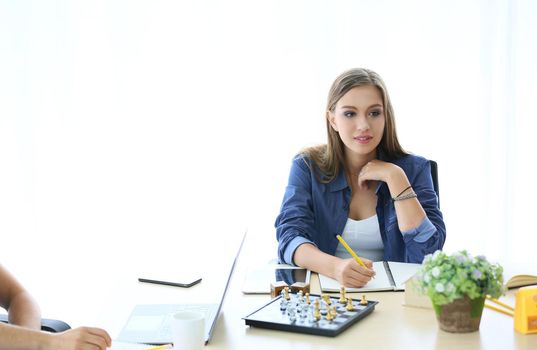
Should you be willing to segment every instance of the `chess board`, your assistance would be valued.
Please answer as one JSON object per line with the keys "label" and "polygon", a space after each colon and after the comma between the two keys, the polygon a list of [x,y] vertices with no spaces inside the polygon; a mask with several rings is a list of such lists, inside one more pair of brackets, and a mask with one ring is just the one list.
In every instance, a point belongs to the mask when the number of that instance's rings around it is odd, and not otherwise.
{"label": "chess board", "polygon": [[[310,295],[310,305],[304,301],[304,297],[300,296],[295,293],[290,293],[288,302],[283,295],[278,296],[257,310],[243,318],[246,325],[263,328],[318,335],[333,337],[341,333],[355,323],[368,315],[374,311],[375,306],[379,302],[368,300],[363,306],[358,299],[352,301],[353,311],[347,311],[347,304],[343,304],[339,302],[339,297],[328,297],[322,298],[318,295]],[[314,305],[317,298],[320,304],[319,308],[320,318],[316,319],[314,315]],[[327,318],[327,314],[332,307],[337,313],[331,320]],[[330,305],[328,305],[326,298],[330,298]]]}

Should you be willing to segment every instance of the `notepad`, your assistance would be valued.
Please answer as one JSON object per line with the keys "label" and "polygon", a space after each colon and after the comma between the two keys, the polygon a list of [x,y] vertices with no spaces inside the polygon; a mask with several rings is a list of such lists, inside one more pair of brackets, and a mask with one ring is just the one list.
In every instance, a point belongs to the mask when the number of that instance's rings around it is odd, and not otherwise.
{"label": "notepad", "polygon": [[506,288],[510,289],[524,286],[533,285],[537,285],[537,264],[533,263],[529,264],[515,263],[508,263],[503,264],[504,272],[503,274]]}
{"label": "notepad", "polygon": [[[370,280],[367,285],[361,288],[346,288],[346,292],[363,292],[386,291],[405,291],[405,282],[414,275],[415,275],[421,264],[379,261],[373,263],[373,268],[376,273],[375,278]],[[323,275],[319,275],[319,279],[322,292],[339,292],[341,286],[339,282]]]}

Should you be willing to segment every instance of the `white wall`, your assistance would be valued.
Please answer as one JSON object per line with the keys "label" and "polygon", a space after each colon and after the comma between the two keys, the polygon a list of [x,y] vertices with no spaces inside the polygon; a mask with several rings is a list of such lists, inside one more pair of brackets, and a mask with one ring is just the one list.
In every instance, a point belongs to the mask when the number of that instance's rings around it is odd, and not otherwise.
{"label": "white wall", "polygon": [[[369,67],[379,72],[387,83],[395,108],[400,140],[406,149],[439,162],[441,201],[448,231],[446,251],[464,249],[503,261],[530,261],[534,250],[528,243],[534,236],[532,216],[537,189],[532,185],[535,118],[531,102],[536,89],[536,3],[531,1],[237,1],[0,1],[0,234],[2,238],[1,260],[32,290],[46,311],[58,310],[59,305],[76,306],[81,323],[92,319],[92,302],[81,305],[78,298],[100,299],[105,293],[96,281],[107,282],[126,269],[135,270],[146,252],[159,251],[162,256],[173,256],[179,249],[198,250],[201,242],[226,242],[219,227],[236,221],[238,230],[248,225],[267,251],[277,247],[271,226],[280,206],[291,158],[301,147],[325,141],[324,106],[330,84],[337,75],[349,67]],[[43,260],[67,264],[67,271],[43,271]],[[222,244],[223,250],[235,250],[234,246]]]}

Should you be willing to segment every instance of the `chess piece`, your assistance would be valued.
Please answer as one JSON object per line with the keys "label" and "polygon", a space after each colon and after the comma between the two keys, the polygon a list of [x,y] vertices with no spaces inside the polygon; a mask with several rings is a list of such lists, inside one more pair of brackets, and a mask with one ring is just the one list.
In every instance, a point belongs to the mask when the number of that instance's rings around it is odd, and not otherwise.
{"label": "chess piece", "polygon": [[296,308],[292,305],[290,305],[287,309],[287,314],[289,318],[290,321],[292,322],[296,320]]}
{"label": "chess piece", "polygon": [[284,290],[284,296],[285,300],[289,301],[290,300],[289,291],[289,287],[285,286],[287,287],[284,287],[283,292]]}
{"label": "chess piece", "polygon": [[285,311],[287,309],[289,302],[285,297],[285,291],[283,288],[280,292],[281,297],[280,302],[280,309],[281,311]]}
{"label": "chess piece", "polygon": [[325,318],[327,321],[331,321],[335,318],[334,317],[331,311],[331,307],[326,314]]}
{"label": "chess piece", "polygon": [[319,321],[321,317],[320,308],[320,303],[319,299],[315,299],[314,303],[314,307],[313,316],[315,320],[315,321]]}
{"label": "chess piece", "polygon": [[309,293],[308,293],[305,294],[306,304],[310,305],[308,304],[311,304],[310,295]]}
{"label": "chess piece", "polygon": [[270,287],[271,293],[271,298],[276,298],[281,292],[285,287],[288,287],[287,283],[286,283],[283,281],[278,281],[274,283],[271,283]]}
{"label": "chess piece", "polygon": [[360,305],[367,305],[368,303],[367,299],[366,301],[366,296],[364,295],[363,294],[360,301]]}
{"label": "chess piece", "polygon": [[326,314],[326,308],[328,307],[327,300],[327,295],[324,294],[320,297],[322,298],[315,300],[319,302],[319,308],[322,316],[325,316]]}
{"label": "chess piece", "polygon": [[354,310],[353,301],[352,303],[352,298],[348,297],[350,298],[347,298],[347,302],[346,309],[348,311],[352,311]]}
{"label": "chess piece", "polygon": [[297,293],[300,291],[302,291],[304,293],[309,293],[310,291],[310,285],[306,283],[302,282],[295,282],[290,286],[291,292],[296,293]]}
{"label": "chess piece", "polygon": [[329,314],[335,319],[337,316],[337,311],[336,306],[332,306],[329,310]]}
{"label": "chess piece", "polygon": [[301,318],[305,318],[307,316],[309,307],[306,303],[304,303],[301,305],[301,309],[300,316]]}
{"label": "chess piece", "polygon": [[313,313],[313,316],[315,321],[319,321],[321,318],[321,314],[319,309],[315,309]]}
{"label": "chess piece", "polygon": [[[283,297],[283,295],[282,296],[280,303],[280,309],[281,311],[285,311],[287,308],[289,302]],[[283,294],[283,290],[282,293]]]}
{"label": "chess piece", "polygon": [[327,305],[331,305],[331,300],[329,295],[327,294],[323,294],[322,297],[325,302]]}
{"label": "chess piece", "polygon": [[307,318],[307,322],[312,323],[316,321],[314,317],[314,313],[313,310],[309,310],[309,309],[308,307]]}
{"label": "chess piece", "polygon": [[341,286],[340,289],[340,296],[339,303],[344,304],[346,304],[346,298],[345,287]]}
{"label": "chess piece", "polygon": [[298,302],[301,303],[303,302],[303,294],[302,290],[300,290],[297,292]]}

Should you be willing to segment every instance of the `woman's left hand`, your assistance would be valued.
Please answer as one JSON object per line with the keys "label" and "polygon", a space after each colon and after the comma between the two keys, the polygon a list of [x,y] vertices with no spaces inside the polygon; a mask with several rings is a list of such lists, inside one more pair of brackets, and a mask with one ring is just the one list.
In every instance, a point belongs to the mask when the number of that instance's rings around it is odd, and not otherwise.
{"label": "woman's left hand", "polygon": [[375,159],[376,160],[372,160],[362,167],[358,177],[358,184],[360,188],[368,188],[368,181],[374,180],[377,181],[382,181],[388,183],[390,178],[397,174],[398,172],[402,172],[402,169],[395,164]]}

